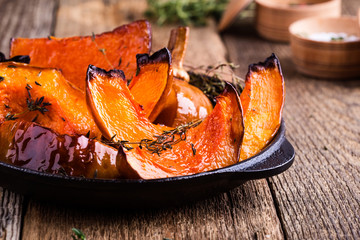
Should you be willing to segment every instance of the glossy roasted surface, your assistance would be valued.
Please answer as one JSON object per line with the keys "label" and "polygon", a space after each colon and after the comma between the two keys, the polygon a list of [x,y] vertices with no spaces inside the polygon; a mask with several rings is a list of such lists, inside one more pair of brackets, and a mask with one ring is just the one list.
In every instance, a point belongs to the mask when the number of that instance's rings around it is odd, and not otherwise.
{"label": "glossy roasted surface", "polygon": [[31,122],[21,121],[9,121],[0,125],[0,158],[2,162],[37,171],[42,172],[67,176],[74,176],[90,178],[105,178],[112,179],[121,177],[116,168],[116,161],[117,149],[113,148],[93,139],[90,139],[84,136],[78,136],[60,135],[49,129],[43,127]]}
{"label": "glossy roasted surface", "polygon": [[30,64],[41,67],[47,67],[61,69],[66,79],[82,90],[85,90],[85,83],[86,71],[89,64],[109,70],[114,68],[124,70],[127,79],[131,79],[136,74],[136,54],[143,53],[149,53],[151,48],[151,30],[148,21],[138,21],[130,24],[121,26],[112,31],[92,36],[80,37],[56,38],[52,37],[35,39],[13,38],[11,42],[10,56],[23,55],[29,55],[31,60]]}

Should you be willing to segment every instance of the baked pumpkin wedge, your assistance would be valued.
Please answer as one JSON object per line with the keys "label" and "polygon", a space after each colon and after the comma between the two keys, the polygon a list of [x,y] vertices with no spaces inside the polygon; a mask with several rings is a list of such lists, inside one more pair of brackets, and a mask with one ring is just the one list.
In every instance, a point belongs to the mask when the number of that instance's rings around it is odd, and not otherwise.
{"label": "baked pumpkin wedge", "polygon": [[155,121],[155,123],[164,124],[167,126],[175,127],[179,126],[188,122],[200,120],[206,118],[212,111],[213,107],[210,101],[207,97],[201,90],[185,81],[174,78],[171,91],[161,112]]}
{"label": "baked pumpkin wedge", "polygon": [[245,82],[245,86],[240,96],[243,110],[244,122],[245,129],[241,152],[240,160],[244,160],[253,156],[260,152],[273,138],[280,126],[285,98],[285,85],[279,61],[275,54],[273,54],[263,62],[250,65]]}
{"label": "baked pumpkin wedge", "polygon": [[171,31],[170,38],[168,44],[168,48],[171,52],[174,79],[171,91],[167,98],[162,110],[155,121],[155,123],[164,124],[167,126],[176,127],[191,121],[196,121],[205,118],[211,112],[213,107],[210,101],[201,90],[189,84],[190,77],[183,67],[184,58],[189,36],[189,27],[179,27]]}
{"label": "baked pumpkin wedge", "polygon": [[71,176],[82,176],[88,178],[106,178],[110,179],[119,178],[120,176],[116,166],[116,159],[117,149],[104,144],[96,140],[88,138],[82,135],[78,136],[61,135],[56,133],[52,130],[38,125],[38,124],[31,122],[16,120],[11,120],[0,125],[0,158],[2,162],[37,171],[55,174],[63,174]]}
{"label": "baked pumpkin wedge", "polygon": [[136,56],[138,69],[136,75],[132,79],[129,86],[130,91],[138,103],[142,105],[146,117],[150,118],[150,121],[154,121],[162,109],[170,92],[172,86],[173,78],[171,63],[171,56],[169,51],[165,48],[163,48],[150,56],[147,54],[139,54]]}
{"label": "baked pumpkin wedge", "polygon": [[129,80],[135,75],[137,67],[136,64],[136,54],[143,53],[149,53],[151,48],[151,30],[150,25],[146,20],[142,20],[118,27],[111,32],[107,32],[97,35],[82,37],[57,38],[53,37],[33,39],[15,38],[11,40],[10,56],[21,55],[29,55],[31,60],[30,64],[35,66],[61,69],[66,79],[67,79],[77,87],[83,90],[85,89],[85,79],[87,67],[90,64],[106,69],[120,69],[124,71]]}
{"label": "baked pumpkin wedge", "polygon": [[157,140],[159,146],[155,146],[148,143],[139,146],[129,150],[120,147],[117,161],[119,172],[127,178],[144,179],[150,179],[171,177],[194,174],[224,167],[237,163],[239,160],[240,148],[243,135],[243,125],[241,105],[239,97],[236,91],[232,85],[227,84],[223,93],[217,98],[217,102],[211,114],[199,124],[179,132],[181,140],[162,151],[162,148],[179,138],[171,139],[171,135],[162,142]]}
{"label": "baked pumpkin wedge", "polygon": [[114,70],[106,71],[97,67],[90,65],[88,69],[86,81],[87,86],[86,91],[86,98],[88,107],[92,113],[94,119],[103,136],[109,140],[117,141],[126,140],[131,142],[151,138],[155,135],[161,133],[161,127],[152,124],[146,116],[140,104],[136,102],[133,96],[127,86],[123,72],[120,70]]}
{"label": "baked pumpkin wedge", "polygon": [[100,132],[86,106],[86,100],[83,92],[72,87],[58,70],[45,68],[33,67],[23,63],[9,62],[0,62],[0,124],[7,120],[19,119],[29,121],[33,121],[51,129],[61,134],[86,134],[90,131],[92,136],[99,136]]}

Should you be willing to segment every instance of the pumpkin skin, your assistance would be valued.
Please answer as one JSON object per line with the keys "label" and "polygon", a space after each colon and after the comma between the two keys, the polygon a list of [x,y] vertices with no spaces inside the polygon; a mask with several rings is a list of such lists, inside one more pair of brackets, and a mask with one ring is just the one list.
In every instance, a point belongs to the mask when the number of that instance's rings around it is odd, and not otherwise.
{"label": "pumpkin skin", "polygon": [[239,160],[240,149],[243,136],[243,127],[242,112],[239,97],[232,85],[227,84],[224,92],[218,97],[216,106],[212,112],[201,124],[186,131],[186,140],[173,145],[171,149],[161,152],[161,154],[154,154],[145,148],[137,147],[131,150],[119,149],[118,160],[117,160],[119,172],[127,178],[146,179],[163,178],[194,174],[227,166],[237,163]]}
{"label": "pumpkin skin", "polygon": [[98,35],[79,37],[57,38],[52,37],[35,39],[15,38],[11,40],[10,56],[23,55],[29,55],[31,60],[30,64],[35,66],[61,69],[66,79],[80,89],[85,90],[85,82],[86,72],[89,64],[95,65],[101,68],[108,69],[120,69],[124,71],[129,80],[136,74],[136,54],[143,53],[149,53],[151,48],[151,30],[150,25],[146,20],[141,20],[125,25],[119,27],[110,32],[106,32]]}
{"label": "pumpkin skin", "polygon": [[[91,137],[100,135],[100,132],[86,106],[86,100],[83,92],[73,88],[58,70],[54,69],[46,69],[37,67],[33,67],[23,63],[7,62],[2,62],[0,65],[0,75],[3,79],[0,83],[0,123],[3,123],[6,119],[7,114],[14,114],[25,113],[15,117],[19,119],[27,121],[34,121],[42,126],[50,128],[60,134],[67,134],[71,135],[76,134],[86,134],[90,131]],[[46,106],[47,112],[42,113],[38,111],[27,112],[27,99],[29,99],[29,95],[29,91],[32,99],[35,100],[44,97],[43,102],[48,102],[52,105]],[[28,92],[26,88],[30,89]]]}
{"label": "pumpkin skin", "polygon": [[138,68],[136,76],[134,76],[130,83],[129,88],[132,94],[138,103],[142,105],[146,117],[150,118],[150,121],[154,121],[164,107],[172,86],[173,81],[173,77],[171,63],[171,54],[165,47],[150,56],[147,54],[140,54],[136,55]]}
{"label": "pumpkin skin", "polygon": [[105,178],[112,179],[121,177],[116,166],[116,159],[117,149],[111,147],[95,140],[82,136],[59,135],[50,129],[40,126],[35,123],[23,121],[7,121],[0,126],[0,160],[6,163],[42,172],[57,174],[63,174],[71,176],[82,176],[88,178]]}
{"label": "pumpkin skin", "polygon": [[249,70],[246,76],[245,85],[244,89],[240,96],[243,110],[244,122],[245,129],[243,143],[242,142],[240,161],[252,157],[258,153],[272,140],[280,126],[285,98],[285,85],[279,60],[273,53],[272,55],[263,62],[250,65]]}

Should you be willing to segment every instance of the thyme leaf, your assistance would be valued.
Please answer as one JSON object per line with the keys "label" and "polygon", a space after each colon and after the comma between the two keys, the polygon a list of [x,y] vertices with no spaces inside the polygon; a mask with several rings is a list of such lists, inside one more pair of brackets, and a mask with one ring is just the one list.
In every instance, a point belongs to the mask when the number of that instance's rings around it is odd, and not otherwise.
{"label": "thyme leaf", "polygon": [[[7,113],[5,117],[6,122],[7,121],[10,120],[14,120],[18,118],[18,116],[25,114],[32,111],[38,111],[43,114],[49,111],[46,107],[51,105],[52,104],[48,102],[44,102],[44,96],[43,96],[39,98],[33,99],[31,93],[32,88],[28,83],[25,88],[26,89],[28,93],[28,98],[27,96],[26,101],[27,108],[26,110],[20,113],[16,113],[14,114],[10,112]],[[37,120],[37,116],[32,120],[35,121]]]}
{"label": "thyme leaf", "polygon": [[[196,121],[187,123],[170,130],[164,131],[159,135],[155,135],[153,139],[142,139],[138,142],[131,142],[126,140],[122,140],[117,142],[101,140],[106,144],[110,145],[114,147],[122,147],[128,150],[132,150],[136,144],[140,149],[145,149],[149,151],[153,154],[160,155],[164,151],[171,149],[176,144],[182,141],[186,141],[186,133],[188,129],[193,128],[199,125],[203,120],[198,120]],[[192,151],[195,156],[196,151],[192,143]]]}
{"label": "thyme leaf", "polygon": [[222,79],[224,75],[231,75],[231,80],[237,91],[240,95],[243,89],[242,84],[244,80],[237,76],[235,74],[233,70],[237,68],[238,66],[232,63],[221,63],[215,66],[202,66],[194,68],[195,67],[187,66],[186,67],[192,69],[188,72],[190,79],[189,83],[203,91],[205,95],[209,98],[213,105],[215,105],[215,98],[222,93],[225,87],[225,81]]}
{"label": "thyme leaf", "polygon": [[86,240],[86,237],[82,231],[76,228],[72,228],[72,230],[74,234],[71,235],[73,240]]}
{"label": "thyme leaf", "polygon": [[158,25],[173,23],[184,25],[190,25],[201,26],[206,25],[206,21],[208,17],[212,17],[219,21],[222,13],[225,9],[228,0],[186,0],[188,1],[180,0],[170,0],[164,1],[152,0],[148,0],[148,8],[145,13],[147,17],[151,18],[156,19]]}
{"label": "thyme leaf", "polygon": [[106,53],[106,49],[104,48],[100,48],[100,47],[96,41],[96,36],[93,32],[92,35],[91,39],[94,43],[96,47],[103,55],[105,59],[111,68],[114,69],[114,67],[111,63],[107,57]]}

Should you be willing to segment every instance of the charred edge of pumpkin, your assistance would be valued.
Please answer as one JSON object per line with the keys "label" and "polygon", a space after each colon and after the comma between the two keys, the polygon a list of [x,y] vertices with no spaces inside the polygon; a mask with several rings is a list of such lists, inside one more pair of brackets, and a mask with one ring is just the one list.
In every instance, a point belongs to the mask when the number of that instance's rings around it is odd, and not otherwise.
{"label": "charred edge of pumpkin", "polygon": [[263,62],[259,62],[254,64],[250,64],[249,66],[248,73],[246,79],[247,79],[249,75],[253,72],[258,72],[265,69],[273,69],[278,68],[279,71],[281,76],[283,77],[282,71],[279,59],[278,58],[273,52],[272,55],[269,57]]}
{"label": "charred edge of pumpkin", "polygon": [[171,64],[171,55],[170,51],[166,48],[164,48],[154,53],[150,56],[148,55],[150,54],[138,54],[136,55],[137,61],[137,65],[138,69],[148,64],[165,63]]}
{"label": "charred edge of pumpkin", "polygon": [[1,52],[0,53],[0,62],[13,62],[29,64],[30,62],[30,57],[27,55],[20,55],[12,57],[13,58],[6,59],[5,55]]}
{"label": "charred edge of pumpkin", "polygon": [[86,79],[87,82],[92,81],[95,77],[100,75],[101,76],[111,78],[120,78],[124,80],[125,82],[125,75],[123,71],[122,70],[114,69],[107,71],[101,68],[99,68],[93,65],[89,65],[87,70]]}

